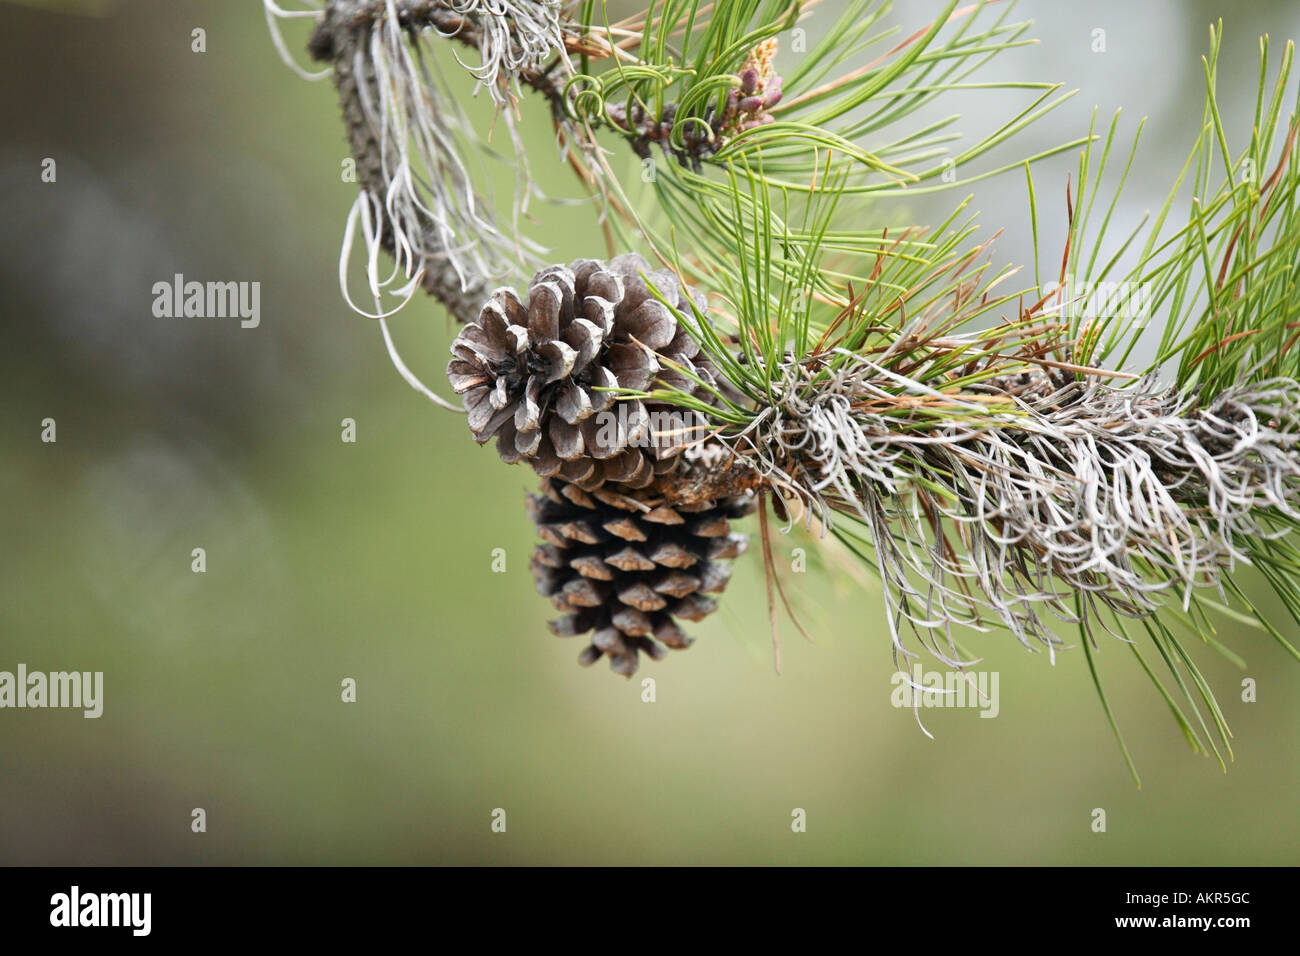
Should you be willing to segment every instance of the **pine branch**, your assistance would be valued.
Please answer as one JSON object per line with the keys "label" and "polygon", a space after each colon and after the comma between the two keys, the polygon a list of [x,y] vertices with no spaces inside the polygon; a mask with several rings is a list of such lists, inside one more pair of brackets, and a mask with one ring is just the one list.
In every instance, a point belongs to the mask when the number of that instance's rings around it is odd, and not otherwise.
{"label": "pine branch", "polygon": [[[879,25],[887,4],[854,0],[809,53],[782,74],[778,46],[813,2],[672,0],[619,23],[597,22],[597,3],[480,3],[475,0],[330,0],[311,40],[312,55],[332,64],[363,189],[348,236],[361,224],[377,313],[383,288],[374,264],[385,249],[408,284],[430,290],[463,324],[448,372],[476,438],[544,476],[532,513],[546,544],[533,561],[538,585],[564,613],[556,633],[596,632],[580,661],[607,657],[618,674],[689,642],[673,619],[706,615],[741,545],[726,522],[768,502],[789,500],[881,577],[896,658],[912,657],[905,634],[957,670],[973,664],[953,628],[1006,629],[1028,648],[1063,649],[1056,625],[1076,625],[1108,720],[1118,728],[1091,658],[1100,631],[1126,639],[1193,748],[1231,755],[1226,720],[1173,626],[1184,626],[1236,661],[1213,637],[1213,614],[1255,623],[1300,657],[1239,584],[1239,567],[1252,564],[1300,623],[1300,205],[1300,121],[1282,115],[1293,51],[1288,43],[1270,96],[1265,42],[1251,144],[1233,153],[1216,102],[1220,30],[1211,30],[1204,115],[1187,162],[1157,217],[1116,240],[1108,230],[1139,145],[1135,137],[1113,196],[1098,205],[1120,118],[1047,152],[950,183],[944,171],[972,163],[1065,100],[1058,83],[971,83],[971,74],[992,55],[1029,42],[1005,5],[949,2],[935,21],[898,40]],[[540,267],[523,295],[488,284],[539,265],[538,250],[495,222],[464,159],[476,136],[431,68],[432,45],[448,40],[477,53],[476,75],[514,139],[520,170],[516,223],[532,186],[514,122],[520,91],[540,93],[571,165],[597,198],[608,245],[649,247],[667,270],[632,255]],[[1035,254],[1032,283],[1013,289],[1018,269],[993,270],[965,201],[934,227],[860,228],[866,207],[880,223],[880,203],[1024,169]],[[949,121],[901,130],[919,107],[952,90],[1023,88],[1033,98],[1021,111],[951,158]],[[1078,173],[1064,186],[1068,223],[1059,256],[1041,256],[1032,161],[1081,146]],[[596,139],[603,130],[655,167],[649,204],[630,201]],[[1151,319],[1164,321],[1155,361],[1135,369],[1128,362]],[[1183,186],[1192,193],[1187,221],[1165,231]],[[1142,631],[1159,659],[1149,666],[1128,631]]]}

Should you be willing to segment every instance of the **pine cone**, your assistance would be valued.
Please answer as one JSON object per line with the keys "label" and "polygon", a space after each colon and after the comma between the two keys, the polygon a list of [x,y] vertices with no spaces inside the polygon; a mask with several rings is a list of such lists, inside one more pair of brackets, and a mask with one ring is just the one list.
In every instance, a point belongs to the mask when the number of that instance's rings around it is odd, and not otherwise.
{"label": "pine cone", "polygon": [[[527,459],[541,476],[554,476],[591,490],[609,481],[641,489],[676,467],[680,450],[705,433],[706,421],[692,412],[661,403],[616,400],[608,388],[649,389],[659,385],[695,390],[697,384],[687,375],[659,360],[664,358],[710,383],[714,380],[712,368],[679,319],[691,309],[690,294],[670,271],[655,271],[638,255],[619,256],[607,264],[588,259],[543,269],[532,278],[525,303],[510,288],[497,289],[483,307],[477,321],[464,327],[454,342],[447,374],[456,393],[462,394],[473,436],[481,445],[495,436],[500,457],[509,463]],[[637,272],[645,272],[661,296],[676,307],[671,309],[654,297]]]}
{"label": "pine cone", "polygon": [[754,511],[752,494],[671,506],[662,495],[642,496],[608,485],[589,493],[571,483],[544,478],[540,495],[530,495],[529,510],[543,540],[533,554],[531,567],[539,591],[566,615],[551,622],[551,631],[563,637],[595,632],[578,661],[586,667],[606,654],[614,671],[629,678],[638,669],[640,652],[659,661],[668,648],[686,648],[692,643],[674,619],[698,621],[716,609],[716,601],[708,595],[723,591],[732,573],[729,561],[747,549],[748,537],[731,532],[730,520]]}

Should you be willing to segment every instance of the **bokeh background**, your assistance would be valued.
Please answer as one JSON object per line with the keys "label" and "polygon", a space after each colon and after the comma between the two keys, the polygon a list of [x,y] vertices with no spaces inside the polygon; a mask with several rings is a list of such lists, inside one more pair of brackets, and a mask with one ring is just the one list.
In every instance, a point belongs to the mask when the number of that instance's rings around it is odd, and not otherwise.
{"label": "bokeh background", "polygon": [[[551,637],[526,567],[533,537],[522,503],[533,480],[470,441],[463,420],[433,407],[394,373],[376,326],[350,313],[337,292],[337,247],[355,188],[339,176],[346,151],[331,84],[301,82],[279,62],[256,0],[0,0],[0,284],[5,346],[0,351],[0,669],[104,671],[106,705],[98,721],[71,711],[0,710],[0,863],[605,864],[1296,864],[1300,669],[1264,635],[1226,622],[1221,637],[1249,661],[1244,673],[1192,641],[1236,736],[1231,769],[1190,753],[1168,711],[1119,642],[1104,643],[1098,662],[1145,785],[1136,789],[1104,720],[1080,650],[1049,661],[996,634],[969,641],[1001,675],[1001,716],[989,721],[973,710],[928,710],[929,739],[889,700],[891,659],[876,585],[816,563],[817,545],[796,533],[777,544],[814,554],[812,573],[788,578],[814,646],[785,624],[783,676],[773,675],[758,554],[744,557],[718,614],[694,628],[698,643],[629,681],[573,664],[579,645]],[[1246,131],[1257,78],[1257,37],[1300,38],[1300,9],[1292,1],[1043,3],[1020,3],[1041,43],[995,59],[982,77],[1056,79],[1081,93],[989,161],[1029,154],[1085,132],[1092,106],[1151,118],[1119,222],[1159,205],[1199,123],[1207,26],[1222,15],[1227,31],[1219,94],[1230,126]],[[151,286],[180,272],[193,279],[260,281],[262,324],[154,318]],[[392,323],[407,362],[427,381],[439,384],[452,328],[432,302],[416,301]],[[1030,257],[1023,175],[974,188],[986,229],[1005,228],[1000,260]],[[602,251],[588,207],[538,206],[533,230],[561,260]],[[970,94],[935,109],[960,113],[968,139],[1025,102],[1008,93]],[[1037,168],[1044,235],[1060,235],[1069,155]],[[552,156],[547,122],[527,122],[535,170],[554,197],[574,197],[576,186]],[[926,23],[935,3],[903,3],[888,19],[909,31]],[[1258,680],[1258,703],[1240,702],[1242,677]],[[640,677],[657,678],[657,702],[642,703]],[[922,222],[959,196],[915,206]],[[45,417],[57,419],[57,444],[39,441]],[[57,183],[40,182],[43,158],[57,160]],[[343,678],[357,680],[357,703],[340,702]],[[807,810],[807,833],[791,833],[792,809]],[[357,421],[357,443],[340,441],[341,419]],[[190,571],[194,547],[207,549],[207,573]],[[190,52],[193,28],[206,29],[207,53]],[[491,573],[492,549],[506,549],[507,573]],[[207,833],[190,832],[194,807],[206,809]],[[490,832],[496,807],[508,811],[507,833]],[[1096,807],[1108,811],[1107,833],[1089,829]],[[1104,55],[1089,49],[1096,27],[1108,31]],[[806,25],[830,22],[832,2]]]}

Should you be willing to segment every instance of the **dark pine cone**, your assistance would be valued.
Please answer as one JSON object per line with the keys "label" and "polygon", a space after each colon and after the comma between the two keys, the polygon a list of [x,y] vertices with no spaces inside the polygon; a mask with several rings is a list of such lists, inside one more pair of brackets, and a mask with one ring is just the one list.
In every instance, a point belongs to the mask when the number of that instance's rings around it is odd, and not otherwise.
{"label": "dark pine cone", "polygon": [[677,625],[676,618],[697,622],[717,608],[711,595],[723,591],[732,573],[729,561],[747,549],[748,537],[731,532],[730,520],[753,512],[754,497],[748,494],[687,505],[670,505],[662,495],[638,497],[608,485],[589,493],[573,484],[547,479],[542,482],[542,494],[529,496],[530,512],[544,542],[536,547],[531,566],[537,586],[566,615],[551,622],[552,632],[563,637],[595,632],[579,657],[579,664],[590,665],[605,654],[615,672],[629,677],[638,670],[640,652],[658,661],[668,648],[686,648],[693,640]]}
{"label": "dark pine cone", "polygon": [[[661,385],[694,390],[697,384],[667,361],[711,383],[713,370],[679,318],[691,311],[690,294],[670,271],[653,271],[641,256],[623,254],[607,264],[589,259],[543,269],[532,278],[525,302],[507,287],[493,293],[476,322],[466,325],[453,344],[448,373],[453,388],[463,396],[472,434],[482,444],[495,436],[500,457],[510,463],[525,459],[543,476],[560,478],[592,490],[609,481],[641,489],[676,468],[681,449],[704,434],[704,423],[690,412],[659,403],[628,400],[617,403],[609,388],[647,390]],[[644,272],[672,309],[655,298],[637,272]]]}

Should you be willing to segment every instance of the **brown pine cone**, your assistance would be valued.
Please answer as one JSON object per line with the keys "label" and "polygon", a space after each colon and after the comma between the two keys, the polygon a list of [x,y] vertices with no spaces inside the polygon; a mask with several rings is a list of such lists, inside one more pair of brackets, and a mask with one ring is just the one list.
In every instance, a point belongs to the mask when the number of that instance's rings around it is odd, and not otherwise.
{"label": "brown pine cone", "polygon": [[731,532],[730,520],[751,513],[755,506],[752,494],[685,504],[670,504],[662,494],[646,495],[607,484],[590,493],[571,483],[545,478],[539,495],[530,495],[529,509],[544,543],[537,546],[530,565],[539,591],[566,615],[551,622],[552,632],[563,637],[595,632],[578,658],[585,667],[605,655],[616,673],[629,677],[638,669],[640,652],[660,660],[669,648],[686,648],[693,640],[677,625],[677,618],[697,622],[717,608],[712,595],[725,589],[731,574],[730,560],[745,552],[748,536]]}
{"label": "brown pine cone", "polygon": [[[453,389],[463,396],[473,437],[482,444],[495,436],[500,457],[509,463],[527,459],[538,473],[593,489],[609,481],[640,489],[676,468],[680,450],[705,435],[706,423],[692,412],[660,403],[628,400],[616,403],[610,388],[648,390],[660,385],[695,390],[697,383],[669,363],[712,383],[712,368],[679,319],[691,311],[690,293],[670,271],[655,271],[638,255],[623,255],[606,264],[589,259],[541,270],[531,281],[525,302],[509,288],[498,289],[484,306],[477,321],[466,325],[453,344],[448,373]],[[638,272],[644,272],[671,307],[655,298]]]}

